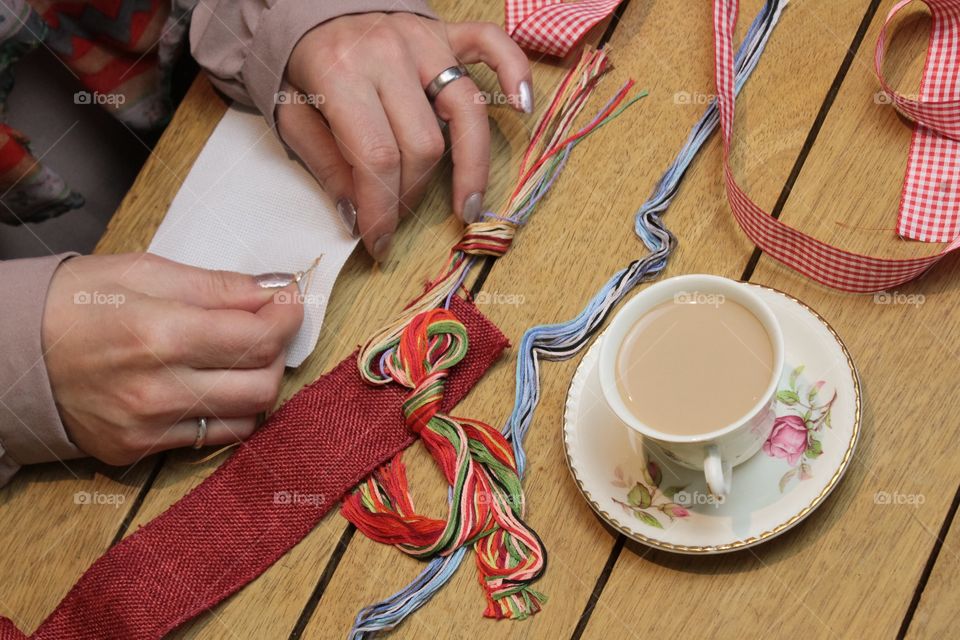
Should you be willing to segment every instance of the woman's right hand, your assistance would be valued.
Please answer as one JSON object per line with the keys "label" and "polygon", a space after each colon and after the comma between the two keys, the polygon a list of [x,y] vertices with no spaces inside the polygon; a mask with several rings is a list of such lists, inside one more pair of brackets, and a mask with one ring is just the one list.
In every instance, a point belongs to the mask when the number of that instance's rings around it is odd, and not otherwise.
{"label": "woman's right hand", "polygon": [[82,451],[109,464],[126,465],[157,451],[193,445],[198,433],[198,417],[208,418],[207,444],[216,445],[240,441],[255,431],[256,415],[271,408],[276,400],[284,367],[284,350],[302,323],[302,308],[292,274],[247,275],[189,267],[147,253],[110,256],[83,256],[64,261],[56,271],[48,291],[42,327],[44,357],[55,401],[69,436]]}
{"label": "woman's right hand", "polygon": [[452,210],[466,225],[480,220],[484,212],[484,195],[488,186],[490,159],[490,131],[484,95],[468,76],[452,81],[431,101],[424,90],[441,71],[458,65],[482,62],[496,71],[503,91],[517,111],[531,113],[534,107],[530,63],[521,49],[499,26],[491,23],[447,23],[399,11],[391,13],[357,13],[340,16],[316,26],[303,36],[292,51],[287,67],[288,82],[307,100],[277,105],[276,114],[279,133],[331,196],[348,228],[361,238],[371,256],[380,263],[386,259],[401,216],[414,211],[445,151],[443,127],[448,129],[453,167]]}

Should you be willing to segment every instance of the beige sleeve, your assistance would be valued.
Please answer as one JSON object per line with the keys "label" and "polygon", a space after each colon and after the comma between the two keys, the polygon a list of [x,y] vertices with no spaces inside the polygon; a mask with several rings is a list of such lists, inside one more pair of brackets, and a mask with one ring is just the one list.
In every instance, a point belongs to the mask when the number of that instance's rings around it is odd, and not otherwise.
{"label": "beige sleeve", "polygon": [[196,60],[209,74],[214,84],[234,100],[257,107],[273,127],[276,101],[288,60],[294,47],[309,30],[324,22],[343,15],[376,12],[409,12],[430,18],[436,17],[424,0],[208,0],[197,6],[193,13],[190,32],[191,51]]}
{"label": "beige sleeve", "polygon": [[0,262],[0,325],[3,329],[2,348],[4,357],[0,361],[0,486],[4,486],[21,465],[80,457],[84,455],[70,440],[63,427],[52,394],[42,351],[41,328],[48,287],[54,273],[62,261],[76,254],[62,254],[48,257]]}

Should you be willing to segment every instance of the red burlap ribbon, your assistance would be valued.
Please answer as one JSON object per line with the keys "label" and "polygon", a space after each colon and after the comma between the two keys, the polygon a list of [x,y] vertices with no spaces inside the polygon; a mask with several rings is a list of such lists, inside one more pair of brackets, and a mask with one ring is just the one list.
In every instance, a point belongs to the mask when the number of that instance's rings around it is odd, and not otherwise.
{"label": "red burlap ribbon", "polygon": [[[322,518],[350,489],[416,439],[405,424],[401,405],[408,392],[397,385],[372,387],[360,380],[355,353],[283,405],[234,455],[205,481],[160,516],[119,543],[94,563],[31,638],[60,640],[158,638],[226,598],[253,580],[308,534]],[[451,308],[467,330],[470,348],[466,357],[450,373],[441,405],[447,412],[463,398],[509,343],[501,332],[472,305],[454,297]],[[26,637],[10,620],[0,617],[0,640],[21,640]]]}

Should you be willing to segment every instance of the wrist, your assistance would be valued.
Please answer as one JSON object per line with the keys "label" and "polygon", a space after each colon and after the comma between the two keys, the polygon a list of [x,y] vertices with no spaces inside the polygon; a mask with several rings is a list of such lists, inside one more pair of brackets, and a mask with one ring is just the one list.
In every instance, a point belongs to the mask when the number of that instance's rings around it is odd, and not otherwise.
{"label": "wrist", "polygon": [[7,455],[20,465],[79,457],[83,455],[66,434],[56,406],[45,362],[42,329],[49,287],[54,275],[64,261],[76,255],[71,253],[28,260],[0,262],[0,294],[6,302],[0,309],[0,323],[5,329],[4,359],[0,367],[0,385],[6,390],[0,408],[0,438]]}

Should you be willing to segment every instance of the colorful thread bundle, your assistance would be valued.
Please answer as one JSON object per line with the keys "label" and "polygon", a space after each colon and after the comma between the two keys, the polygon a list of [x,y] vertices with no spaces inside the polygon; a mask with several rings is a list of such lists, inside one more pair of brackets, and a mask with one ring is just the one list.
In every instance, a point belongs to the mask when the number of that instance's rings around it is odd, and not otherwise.
{"label": "colorful thread bundle", "polygon": [[[616,273],[575,318],[563,323],[533,327],[525,332],[518,351],[515,404],[504,430],[513,447],[519,475],[523,478],[525,467],[524,438],[530,427],[540,396],[539,372],[541,359],[556,360],[568,359],[583,349],[617,303],[638,284],[656,277],[663,271],[677,241],[660,219],[677,195],[680,183],[690,165],[719,122],[719,109],[713,101],[694,127],[676,158],[658,182],[652,195],[641,207],[635,217],[635,231],[651,252]],[[388,598],[359,612],[350,635],[351,640],[357,640],[394,627],[423,605],[448,582],[464,559],[466,551],[462,548],[453,554],[435,558],[407,587]],[[736,92],[740,91],[756,65],[786,2],[782,0],[769,0],[752,24],[736,55]]]}
{"label": "colorful thread bundle", "polygon": [[452,249],[440,274],[426,286],[425,292],[409,304],[394,320],[371,339],[361,350],[358,360],[362,377],[371,384],[386,384],[392,380],[376,366],[378,353],[382,358],[414,317],[423,312],[447,304],[463,283],[477,256],[501,256],[510,248],[517,226],[523,224],[561,171],[569,149],[583,138],[616,116],[631,104],[646,94],[642,93],[623,103],[635,82],[628,81],[592,122],[576,133],[570,134],[574,122],[594,90],[598,81],[610,68],[609,59],[602,50],[586,50],[576,65],[569,71],[555,93],[547,110],[538,123],[522,161],[519,173],[520,177],[502,216],[487,213],[485,219],[467,226],[461,239]]}
{"label": "colorful thread bundle", "polygon": [[392,379],[412,391],[403,406],[408,427],[418,436],[438,463],[451,488],[452,497],[446,521],[418,515],[411,501],[403,463],[399,456],[376,471],[360,488],[343,502],[342,514],[368,536],[382,543],[394,545],[415,558],[427,558],[472,544],[477,553],[477,566],[487,599],[486,617],[522,619],[540,610],[544,597],[530,586],[543,572],[547,557],[538,536],[523,521],[525,503],[513,453],[502,434],[486,424],[440,413],[440,404],[448,371],[466,355],[468,344],[465,329],[447,309],[436,309],[419,314],[411,321],[389,353],[385,370]]}
{"label": "colorful thread bundle", "polygon": [[[374,606],[377,622],[363,623],[367,610],[360,613],[352,637],[393,626],[428,599],[443,583],[432,569],[463,560],[465,543],[473,542],[478,554],[478,565],[488,597],[487,616],[522,619],[539,610],[543,597],[528,586],[542,572],[545,553],[532,531],[522,525],[523,501],[515,458],[502,434],[483,423],[457,418],[470,454],[483,460],[479,467],[474,463],[475,487],[460,482],[460,473],[469,476],[470,461],[461,458],[464,442],[460,432],[443,417],[432,416],[439,431],[424,428],[422,409],[439,389],[436,381],[420,378],[427,367],[413,377],[401,363],[409,360],[413,347],[401,345],[417,343],[434,359],[443,349],[422,336],[425,328],[438,319],[433,310],[449,304],[479,256],[501,256],[508,250],[517,228],[525,222],[561,172],[573,147],[643,96],[627,97],[635,82],[629,80],[586,126],[574,132],[573,125],[603,74],[611,67],[605,52],[588,50],[565,76],[535,130],[520,166],[520,177],[502,216],[487,212],[484,220],[468,226],[459,242],[453,248],[442,271],[406,309],[361,350],[357,361],[363,378],[372,384],[384,384],[395,379],[415,390],[411,397],[411,426],[426,435],[425,443],[451,483],[451,517],[445,522],[415,517],[402,462],[398,459],[378,470],[344,505],[343,514],[370,538],[394,544],[417,557],[437,556],[396,608],[393,601]],[[478,526],[476,520],[492,519],[498,526]],[[466,506],[466,517],[453,505]],[[491,475],[484,479],[481,467]]]}

